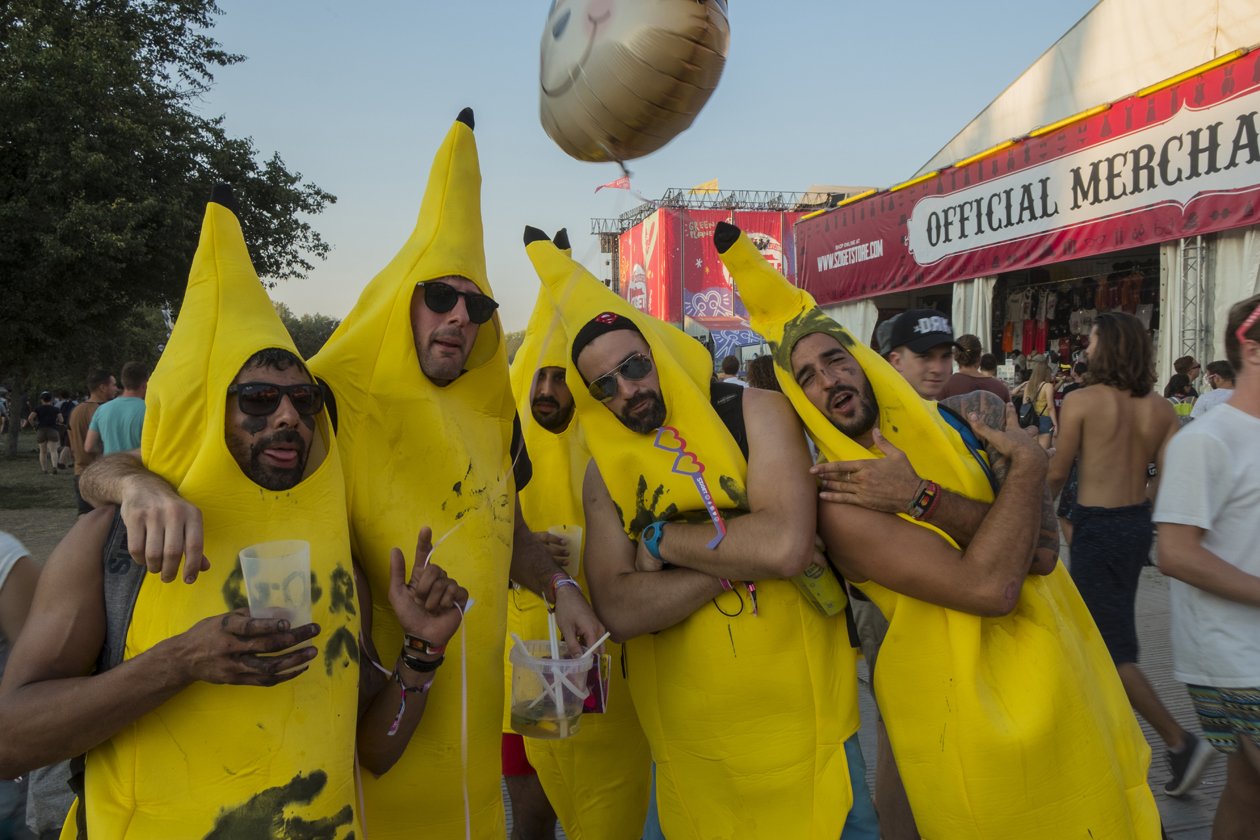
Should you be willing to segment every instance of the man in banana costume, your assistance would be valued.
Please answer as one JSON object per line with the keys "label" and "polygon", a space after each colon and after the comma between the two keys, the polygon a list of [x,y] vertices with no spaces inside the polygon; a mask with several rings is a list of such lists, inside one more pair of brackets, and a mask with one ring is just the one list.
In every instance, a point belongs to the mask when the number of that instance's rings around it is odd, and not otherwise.
{"label": "man in banana costume", "polygon": [[[149,387],[142,450],[146,464],[204,512],[206,552],[217,559],[198,586],[166,585],[127,558],[125,533],[112,507],[83,515],[51,555],[40,582],[27,629],[13,652],[0,693],[0,728],[7,733],[1,749],[4,777],[87,752],[79,799],[65,823],[65,838],[269,837],[346,838],[359,834],[354,777],[359,616],[354,594],[341,464],[318,386],[310,377],[252,268],[229,196],[219,192],[209,205],[181,313]],[[250,619],[236,553],[248,545],[281,538],[310,542],[312,623],[292,628],[285,619]]]}
{"label": "man in banana costume", "polygon": [[[880,456],[873,429],[906,454],[917,473],[928,478],[913,511],[898,515],[824,502],[818,517],[831,557],[890,619],[875,688],[919,830],[924,838],[1159,838],[1159,818],[1146,779],[1150,753],[1093,623],[1061,565],[1048,575],[1029,575],[1046,463],[1024,435],[988,429],[973,415],[971,431],[1010,461],[1010,470],[995,497],[986,453],[971,445],[890,366],[817,309],[809,294],[788,284],[734,225],[718,224],[714,242],[750,313],[752,327],[770,341],[780,384],[828,461]],[[925,522],[943,488],[993,505],[965,545]]]}
{"label": "man in banana costume", "polygon": [[[574,410],[574,400],[566,379],[567,337],[547,289],[540,291],[522,343],[511,366],[512,385],[534,471],[529,485],[519,493],[525,520],[550,544],[576,580],[585,588],[587,579],[583,562],[583,529],[582,484],[591,456]],[[567,836],[576,840],[638,840],[647,811],[650,780],[650,754],[621,670],[621,645],[609,642],[608,697],[604,713],[584,715],[576,736],[553,740],[524,738],[526,753]],[[524,639],[545,639],[548,635],[546,605],[536,594],[523,589],[513,589],[509,597],[508,628]],[[568,238],[557,234],[557,243],[566,248]]]}
{"label": "man in banana costume", "polygon": [[[363,777],[364,824],[372,839],[413,837],[418,831],[440,837],[471,836],[498,840],[505,834],[499,772],[503,697],[503,650],[509,577],[555,604],[558,624],[568,641],[591,644],[604,630],[577,587],[555,585],[566,576],[525,524],[515,494],[529,475],[528,458],[511,446],[514,413],[501,326],[485,268],[480,201],[481,182],[471,109],[462,110],[435,156],[415,227],[398,254],[366,287],[357,303],[309,365],[328,387],[344,470],[351,550],[363,568],[372,596],[371,639],[385,661],[401,649],[405,637],[388,600],[390,549],[411,544],[421,526],[432,525],[435,559],[466,587],[476,605],[445,656],[458,664],[461,680],[439,683],[428,696],[425,718],[392,773]],[[172,576],[182,554],[200,557],[197,511],[148,484],[126,500],[134,555]],[[107,458],[84,477],[85,495],[97,502],[121,501],[126,487]],[[195,576],[196,563],[185,563],[186,575]]]}
{"label": "man in banana costume", "polygon": [[657,768],[657,802],[664,835],[670,838],[839,838],[853,799],[845,743],[857,730],[855,656],[843,617],[822,615],[788,579],[815,563],[815,495],[804,438],[788,403],[776,393],[744,390],[740,419],[750,447],[748,458],[710,399],[711,360],[704,347],[681,331],[633,309],[533,228],[526,228],[526,250],[571,339],[565,362],[579,423],[593,457],[582,496],[589,550],[583,563],[595,606],[616,639],[622,640],[630,691]]}

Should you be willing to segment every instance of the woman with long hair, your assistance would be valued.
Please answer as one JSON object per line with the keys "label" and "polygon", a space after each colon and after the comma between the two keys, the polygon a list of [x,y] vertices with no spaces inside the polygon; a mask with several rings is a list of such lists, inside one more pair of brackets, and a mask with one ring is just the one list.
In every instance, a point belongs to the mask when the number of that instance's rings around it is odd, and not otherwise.
{"label": "woman with long hair", "polygon": [[1054,429],[1057,423],[1057,414],[1054,404],[1054,382],[1049,365],[1044,354],[1039,354],[1032,357],[1033,366],[1028,380],[1022,387],[1024,404],[1031,404],[1031,410],[1036,419],[1039,442],[1044,449],[1050,449]]}

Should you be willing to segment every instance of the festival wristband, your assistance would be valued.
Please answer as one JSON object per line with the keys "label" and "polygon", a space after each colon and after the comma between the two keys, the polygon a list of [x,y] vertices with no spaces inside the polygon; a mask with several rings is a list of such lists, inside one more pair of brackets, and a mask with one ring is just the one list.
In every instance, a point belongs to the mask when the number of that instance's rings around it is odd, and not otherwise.
{"label": "festival wristband", "polygon": [[915,519],[921,521],[928,519],[938,506],[942,491],[940,487],[935,481],[923,480],[915,496],[907,508],[907,513]]}
{"label": "festival wristband", "polygon": [[431,673],[437,670],[444,662],[444,657],[442,656],[435,660],[423,660],[408,653],[405,647],[400,655],[400,660],[406,667],[414,672],[421,673]]}
{"label": "festival wristband", "polygon": [[404,635],[404,644],[406,648],[412,651],[426,655],[439,656],[443,655],[446,649],[446,644],[436,645],[426,639],[408,634]]}
{"label": "festival wristband", "polygon": [[662,520],[657,520],[645,527],[641,533],[641,540],[653,558],[659,561],[663,560],[660,553],[659,546],[663,531],[666,522]]}
{"label": "festival wristband", "polygon": [[408,686],[403,682],[400,674],[395,670],[393,677],[400,690],[400,699],[399,708],[387,732],[388,736],[395,736],[399,728],[406,709],[408,694],[426,694],[432,685],[433,676],[419,686]]}
{"label": "festival wristband", "polygon": [[546,590],[544,590],[544,601],[547,605],[549,611],[554,612],[556,608],[556,602],[559,588],[562,586],[572,586],[584,597],[583,591],[579,583],[565,572],[558,572],[552,576],[546,589],[550,590],[551,597],[549,601],[546,597]]}

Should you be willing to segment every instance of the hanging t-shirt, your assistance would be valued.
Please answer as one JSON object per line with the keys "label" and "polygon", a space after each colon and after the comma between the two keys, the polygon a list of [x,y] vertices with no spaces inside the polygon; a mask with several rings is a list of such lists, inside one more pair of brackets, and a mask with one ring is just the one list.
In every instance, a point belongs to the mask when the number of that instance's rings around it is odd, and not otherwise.
{"label": "hanging t-shirt", "polygon": [[[1182,429],[1169,443],[1154,516],[1156,522],[1188,525],[1204,529],[1202,547],[1250,575],[1260,575],[1260,518],[1254,514],[1260,507],[1260,447],[1253,445],[1260,432],[1260,419],[1226,403]],[[1174,674],[1181,682],[1227,688],[1254,688],[1260,685],[1260,608],[1211,594],[1178,580],[1170,581]]]}
{"label": "hanging t-shirt", "polygon": [[1002,339],[1002,350],[1004,354],[1010,354],[1014,349],[1014,322],[1008,321],[1003,328]]}

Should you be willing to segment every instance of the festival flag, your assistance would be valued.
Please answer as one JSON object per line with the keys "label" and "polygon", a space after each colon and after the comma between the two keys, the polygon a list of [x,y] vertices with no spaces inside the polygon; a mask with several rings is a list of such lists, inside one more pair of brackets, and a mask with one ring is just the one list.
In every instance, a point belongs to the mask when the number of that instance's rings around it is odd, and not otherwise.
{"label": "festival flag", "polygon": [[695,195],[712,194],[716,194],[720,192],[719,187],[718,178],[713,179],[699,184],[690,189],[689,193]]}
{"label": "festival flag", "polygon": [[629,190],[631,188],[629,175],[624,175],[614,180],[601,185],[595,188],[595,194],[604,188]]}

